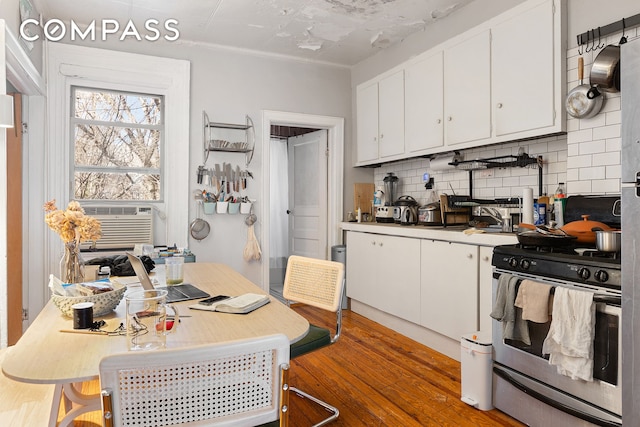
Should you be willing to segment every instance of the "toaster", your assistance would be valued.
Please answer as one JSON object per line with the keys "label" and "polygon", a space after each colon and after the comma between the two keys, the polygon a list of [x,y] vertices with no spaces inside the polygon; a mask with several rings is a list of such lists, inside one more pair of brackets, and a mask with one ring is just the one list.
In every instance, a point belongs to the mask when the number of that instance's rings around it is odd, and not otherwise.
{"label": "toaster", "polygon": [[394,223],[394,206],[377,206],[376,209],[376,213],[375,218],[376,222],[381,223]]}

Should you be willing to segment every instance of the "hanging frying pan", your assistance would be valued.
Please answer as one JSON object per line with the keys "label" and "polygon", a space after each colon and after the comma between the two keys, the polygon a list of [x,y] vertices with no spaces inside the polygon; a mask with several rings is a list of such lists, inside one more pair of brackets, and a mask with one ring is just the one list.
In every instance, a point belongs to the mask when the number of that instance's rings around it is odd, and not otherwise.
{"label": "hanging frying pan", "polygon": [[210,232],[210,226],[208,222],[200,217],[200,206],[203,201],[199,200],[197,206],[197,212],[196,219],[193,220],[190,225],[190,233],[193,238],[199,241],[202,240],[208,236]]}
{"label": "hanging frying pan", "polygon": [[580,81],[580,85],[571,90],[567,96],[565,103],[565,107],[569,115],[576,118],[583,119],[590,118],[596,115],[601,109],[604,97],[596,90],[594,91],[588,84],[583,84],[584,70],[584,59],[580,56],[578,59],[578,78]]}

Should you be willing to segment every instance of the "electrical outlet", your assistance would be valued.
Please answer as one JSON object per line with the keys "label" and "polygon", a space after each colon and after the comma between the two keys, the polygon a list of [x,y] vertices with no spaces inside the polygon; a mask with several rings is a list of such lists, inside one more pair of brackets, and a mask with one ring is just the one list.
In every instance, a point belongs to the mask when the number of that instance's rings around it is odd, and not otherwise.
{"label": "electrical outlet", "polygon": [[478,171],[477,176],[480,178],[488,178],[493,177],[494,173],[493,169],[486,169]]}

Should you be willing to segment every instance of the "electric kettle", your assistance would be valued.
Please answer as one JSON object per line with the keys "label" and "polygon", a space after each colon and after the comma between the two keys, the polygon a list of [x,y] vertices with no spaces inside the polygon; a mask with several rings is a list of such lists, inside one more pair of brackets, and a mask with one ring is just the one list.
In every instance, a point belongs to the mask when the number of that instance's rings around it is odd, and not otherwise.
{"label": "electric kettle", "polygon": [[[393,214],[394,222],[400,224],[408,223],[405,225],[417,224],[418,218],[418,204],[416,200],[411,196],[406,195],[401,197],[394,203]],[[414,215],[410,215],[408,219],[404,212],[408,210],[412,210]],[[413,222],[408,221],[413,219]]]}
{"label": "electric kettle", "polygon": [[405,206],[407,207],[402,211],[400,225],[414,225],[418,223],[418,208],[413,205],[409,206]]}

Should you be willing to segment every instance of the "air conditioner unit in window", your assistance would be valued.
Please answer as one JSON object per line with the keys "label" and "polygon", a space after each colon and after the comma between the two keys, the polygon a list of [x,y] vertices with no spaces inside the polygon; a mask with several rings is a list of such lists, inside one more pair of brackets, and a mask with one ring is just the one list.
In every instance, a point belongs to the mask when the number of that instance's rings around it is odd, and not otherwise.
{"label": "air conditioner unit in window", "polygon": [[94,217],[101,222],[102,237],[95,242],[91,241],[83,242],[81,249],[95,249],[99,250],[108,249],[133,249],[136,244],[153,244],[153,213],[151,207],[117,206],[88,206],[84,208],[86,214]]}

